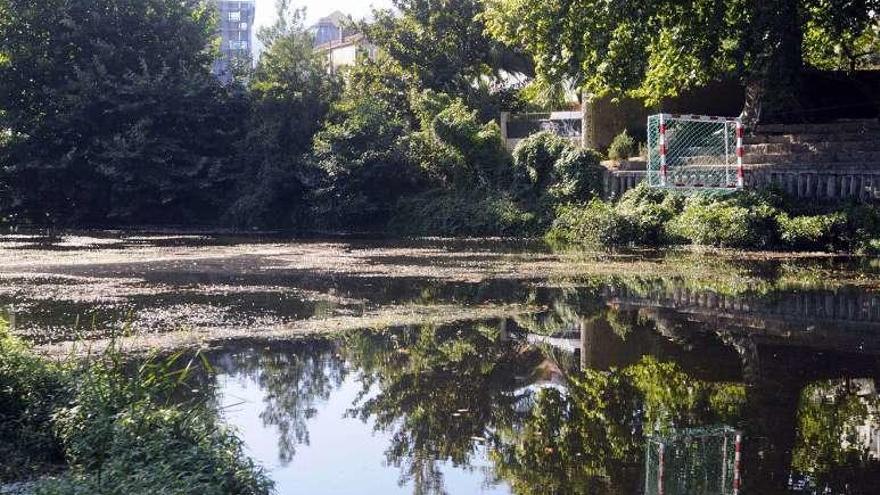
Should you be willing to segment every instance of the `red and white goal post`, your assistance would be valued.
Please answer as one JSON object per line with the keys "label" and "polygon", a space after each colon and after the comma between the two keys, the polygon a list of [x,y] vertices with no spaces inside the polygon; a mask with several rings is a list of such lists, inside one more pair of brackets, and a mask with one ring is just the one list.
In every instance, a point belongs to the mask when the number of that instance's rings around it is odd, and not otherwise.
{"label": "red and white goal post", "polygon": [[652,187],[689,191],[725,192],[744,188],[743,145],[744,126],[739,119],[709,116],[668,114],[658,114],[648,117],[647,142],[648,146],[647,183]]}

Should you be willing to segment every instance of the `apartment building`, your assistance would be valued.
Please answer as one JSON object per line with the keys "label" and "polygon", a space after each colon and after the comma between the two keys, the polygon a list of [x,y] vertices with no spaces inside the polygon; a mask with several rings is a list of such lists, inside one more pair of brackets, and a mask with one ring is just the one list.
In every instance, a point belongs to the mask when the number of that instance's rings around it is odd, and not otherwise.
{"label": "apartment building", "polygon": [[215,0],[218,8],[218,27],[221,40],[220,57],[215,61],[213,69],[215,75],[223,81],[228,82],[231,78],[231,67],[235,61],[243,61],[251,64],[254,55],[253,44],[253,31],[256,9],[255,0]]}

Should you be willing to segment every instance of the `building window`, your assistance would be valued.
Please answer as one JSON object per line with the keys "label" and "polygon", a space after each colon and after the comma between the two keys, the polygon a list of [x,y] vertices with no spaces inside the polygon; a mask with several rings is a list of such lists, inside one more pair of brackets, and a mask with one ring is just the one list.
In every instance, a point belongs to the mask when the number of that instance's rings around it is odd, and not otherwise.
{"label": "building window", "polygon": [[233,22],[240,22],[241,20],[241,12],[239,11],[233,11],[228,13],[228,21]]}
{"label": "building window", "polygon": [[240,26],[239,26],[242,31],[247,31],[248,29],[248,24],[244,22],[240,23]]}
{"label": "building window", "polygon": [[232,50],[247,50],[248,48],[248,42],[246,41],[236,41],[232,40],[234,41],[229,41],[229,48]]}

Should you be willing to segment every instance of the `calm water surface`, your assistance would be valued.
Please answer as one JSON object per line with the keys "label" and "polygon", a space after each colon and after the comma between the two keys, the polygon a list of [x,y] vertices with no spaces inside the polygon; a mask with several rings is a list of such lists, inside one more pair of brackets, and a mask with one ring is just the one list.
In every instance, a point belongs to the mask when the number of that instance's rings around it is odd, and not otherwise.
{"label": "calm water surface", "polygon": [[[28,277],[12,276],[0,296],[21,334],[38,343],[59,340],[77,330],[71,319],[115,322],[123,312],[162,331],[166,322],[155,314],[197,325],[255,326],[337,315],[355,315],[391,304],[477,305],[519,303],[543,308],[532,315],[448,324],[427,324],[288,341],[239,340],[210,351],[214,385],[210,398],[224,417],[239,430],[250,454],[267,469],[282,494],[388,493],[759,494],[787,493],[880,494],[880,294],[861,278],[877,276],[873,260],[770,260],[690,259],[680,270],[649,272],[633,258],[633,270],[557,279],[544,275],[476,277],[460,267],[476,266],[490,275],[513,263],[551,255],[517,243],[462,244],[415,240],[408,245],[351,244],[342,258],[358,255],[358,266],[331,271],[285,260],[286,264],[249,254],[182,262],[159,261],[98,263],[84,267],[42,265]],[[80,291],[106,291],[102,299],[74,298],[64,286],[71,284]],[[429,275],[413,268],[442,267]],[[706,278],[706,265],[720,275]],[[113,244],[95,249],[129,249]]]}

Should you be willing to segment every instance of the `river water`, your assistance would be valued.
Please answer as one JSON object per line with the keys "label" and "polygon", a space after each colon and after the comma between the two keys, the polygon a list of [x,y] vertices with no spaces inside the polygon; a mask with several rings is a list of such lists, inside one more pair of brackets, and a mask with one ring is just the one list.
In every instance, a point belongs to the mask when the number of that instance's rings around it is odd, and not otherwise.
{"label": "river water", "polygon": [[875,260],[712,253],[557,254],[536,243],[501,241],[297,241],[260,237],[124,235],[110,233],[62,236],[6,236],[0,240],[0,305],[15,331],[49,354],[115,338],[148,349],[202,344],[212,365],[210,399],[229,423],[236,427],[250,454],[268,471],[280,493],[396,493],[753,494],[794,493],[876,494],[880,485],[880,278]]}

